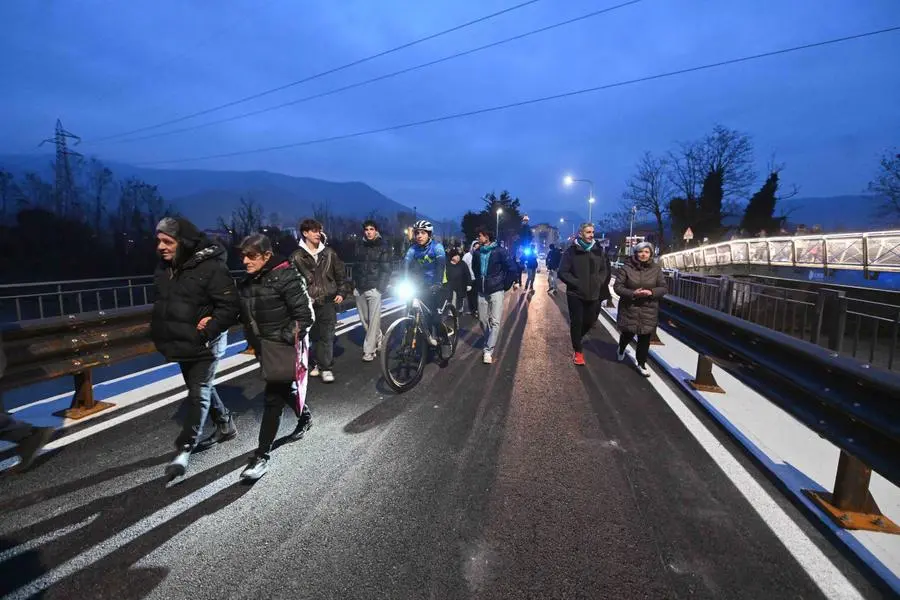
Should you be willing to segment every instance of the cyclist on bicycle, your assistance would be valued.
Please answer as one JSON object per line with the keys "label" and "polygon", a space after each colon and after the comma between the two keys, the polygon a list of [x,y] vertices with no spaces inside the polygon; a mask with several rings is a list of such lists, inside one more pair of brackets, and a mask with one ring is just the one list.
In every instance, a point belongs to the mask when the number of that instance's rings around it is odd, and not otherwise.
{"label": "cyclist on bicycle", "polygon": [[415,223],[413,227],[414,244],[410,247],[406,254],[404,263],[407,279],[421,286],[423,291],[421,301],[429,308],[431,321],[428,325],[427,330],[428,341],[431,346],[439,346],[439,341],[433,332],[440,331],[438,325],[440,321],[437,311],[444,303],[445,294],[443,285],[446,281],[446,256],[444,246],[439,242],[433,239],[433,224],[423,219]]}

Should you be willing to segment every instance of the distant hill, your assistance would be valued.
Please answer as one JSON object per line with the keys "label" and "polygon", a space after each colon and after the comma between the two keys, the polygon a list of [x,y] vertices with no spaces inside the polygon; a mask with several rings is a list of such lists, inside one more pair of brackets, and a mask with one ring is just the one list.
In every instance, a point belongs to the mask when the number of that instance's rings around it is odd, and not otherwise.
{"label": "distant hill", "polygon": [[[237,206],[241,197],[251,196],[261,203],[266,217],[275,212],[288,222],[312,214],[314,205],[326,203],[333,215],[361,217],[375,210],[382,216],[391,218],[399,212],[413,212],[410,208],[392,200],[364,183],[358,182],[334,182],[311,178],[291,176],[263,171],[229,171],[149,169],[113,162],[103,162],[118,179],[137,177],[158,187],[163,197],[185,216],[203,228],[215,226],[219,216],[228,217]],[[30,171],[37,172],[48,181],[52,181],[51,156],[13,156],[0,156],[0,166],[19,176]]]}

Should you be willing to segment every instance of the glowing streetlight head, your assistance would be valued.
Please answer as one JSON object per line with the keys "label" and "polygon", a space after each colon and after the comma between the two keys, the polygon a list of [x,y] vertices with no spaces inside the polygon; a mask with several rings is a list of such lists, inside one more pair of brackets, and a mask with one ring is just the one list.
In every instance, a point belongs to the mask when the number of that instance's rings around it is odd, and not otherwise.
{"label": "glowing streetlight head", "polygon": [[595,202],[595,198],[594,197],[590,197],[589,200],[590,203],[594,203]]}
{"label": "glowing streetlight head", "polygon": [[498,215],[502,214],[503,213],[503,209],[502,208],[498,208],[496,211]]}
{"label": "glowing streetlight head", "polygon": [[560,218],[560,223],[564,223],[565,222],[564,218]]}
{"label": "glowing streetlight head", "polygon": [[574,178],[570,175],[566,175],[563,180],[563,181],[566,186],[571,186],[574,182]]}

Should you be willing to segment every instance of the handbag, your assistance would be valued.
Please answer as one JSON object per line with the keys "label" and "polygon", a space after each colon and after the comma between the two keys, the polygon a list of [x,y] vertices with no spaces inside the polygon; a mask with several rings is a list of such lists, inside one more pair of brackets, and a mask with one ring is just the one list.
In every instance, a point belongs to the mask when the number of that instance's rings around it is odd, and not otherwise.
{"label": "handbag", "polygon": [[267,382],[274,382],[285,383],[295,381],[297,372],[297,350],[296,345],[273,341],[261,338],[260,343],[261,356],[259,358],[263,380]]}

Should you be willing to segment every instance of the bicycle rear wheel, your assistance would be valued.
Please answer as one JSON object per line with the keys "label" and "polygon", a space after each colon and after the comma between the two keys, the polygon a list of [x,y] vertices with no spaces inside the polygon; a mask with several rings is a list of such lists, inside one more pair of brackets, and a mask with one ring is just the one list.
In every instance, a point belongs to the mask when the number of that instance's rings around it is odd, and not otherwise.
{"label": "bicycle rear wheel", "polygon": [[453,305],[448,305],[445,310],[445,314],[441,318],[442,335],[444,336],[444,340],[447,340],[451,349],[448,357],[444,358],[445,363],[454,356],[458,345],[459,329],[459,318],[457,309]]}
{"label": "bicycle rear wheel", "polygon": [[421,380],[428,357],[428,344],[424,333],[417,327],[413,316],[408,316],[397,320],[385,331],[380,350],[382,375],[390,388],[399,393],[405,392],[413,388]]}

